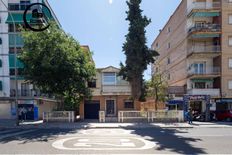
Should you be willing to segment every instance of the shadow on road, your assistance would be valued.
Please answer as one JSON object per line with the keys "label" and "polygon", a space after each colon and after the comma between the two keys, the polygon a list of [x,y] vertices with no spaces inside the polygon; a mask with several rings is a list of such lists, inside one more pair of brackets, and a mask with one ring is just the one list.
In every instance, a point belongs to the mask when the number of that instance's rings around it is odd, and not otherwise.
{"label": "shadow on road", "polygon": [[[203,148],[197,148],[191,143],[202,141],[201,139],[197,138],[184,137],[176,135],[176,133],[186,133],[179,130],[177,130],[173,128],[162,128],[158,127],[154,128],[154,126],[150,126],[150,129],[145,129],[147,130],[141,129],[134,129],[133,134],[138,135],[145,138],[145,139],[148,138],[147,140],[155,142],[157,145],[154,149],[159,151],[165,151],[165,150],[180,154],[199,154],[206,153]],[[124,128],[125,129],[130,129],[132,126]]]}
{"label": "shadow on road", "polygon": [[[58,129],[53,128],[55,129],[32,129],[32,130],[32,132],[24,133],[26,134],[21,134],[16,136],[12,136],[1,139],[0,140],[0,144],[5,144],[14,141],[19,141],[18,145],[34,142],[43,142],[45,143],[49,141],[54,140],[58,138],[58,136],[64,136],[68,134],[73,134],[78,133],[80,129],[62,129],[56,128]],[[27,131],[31,130],[31,129],[21,129],[20,132],[23,131]],[[7,128],[6,130],[8,130]],[[12,130],[14,130],[13,128]]]}

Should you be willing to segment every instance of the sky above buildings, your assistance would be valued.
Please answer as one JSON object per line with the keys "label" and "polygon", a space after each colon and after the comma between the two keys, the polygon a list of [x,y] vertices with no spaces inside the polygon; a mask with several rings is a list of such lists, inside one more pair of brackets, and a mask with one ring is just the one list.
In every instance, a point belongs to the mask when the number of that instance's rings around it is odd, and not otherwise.
{"label": "sky above buildings", "polygon": [[[126,0],[48,0],[55,13],[59,20],[61,24],[63,29],[68,33],[72,35],[82,45],[89,45],[90,49],[94,52],[93,58],[97,67],[106,67],[110,65],[117,67],[119,67],[120,61],[125,62],[125,56],[122,50],[122,46],[125,41],[125,36],[128,31],[128,23],[125,19],[128,8],[126,4]],[[141,9],[144,10],[143,14],[152,19],[152,23],[146,28],[147,44],[149,48],[151,45],[154,40],[159,33],[159,30],[163,28],[169,18],[173,13],[179,4],[181,0],[142,0]],[[146,79],[150,79],[150,66],[149,69],[144,73]]]}

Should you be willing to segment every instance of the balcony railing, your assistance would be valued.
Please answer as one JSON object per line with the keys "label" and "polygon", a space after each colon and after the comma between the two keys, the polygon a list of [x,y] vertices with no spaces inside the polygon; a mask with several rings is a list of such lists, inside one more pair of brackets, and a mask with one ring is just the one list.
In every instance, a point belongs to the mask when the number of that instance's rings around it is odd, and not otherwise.
{"label": "balcony railing", "polygon": [[193,2],[191,6],[187,9],[187,14],[189,14],[192,10],[199,9],[219,9],[221,6],[221,2]]}
{"label": "balcony railing", "polygon": [[130,85],[103,85],[102,88],[102,92],[105,93],[130,93],[131,92],[131,88]]}
{"label": "balcony railing", "polygon": [[[38,91],[25,89],[19,89],[18,92],[18,96],[21,97],[32,97],[39,96],[42,94]],[[16,90],[14,89],[10,89],[10,95],[11,97],[15,97],[16,93]]]}
{"label": "balcony railing", "polygon": [[216,75],[220,74],[221,70],[220,71],[220,67],[208,67],[205,69],[201,70],[200,68],[196,70],[195,70],[193,66],[192,69],[191,67],[189,71],[188,69],[188,74],[189,76],[194,75]]}
{"label": "balcony railing", "polygon": [[220,24],[206,23],[208,24],[204,24],[198,25],[194,24],[194,26],[193,26],[188,29],[188,33],[197,32],[220,32],[221,30],[221,26]]}
{"label": "balcony railing", "polygon": [[195,88],[187,90],[187,93],[190,95],[205,95],[216,96],[214,97],[219,96],[220,96],[220,89],[214,88],[209,88],[211,89],[205,88],[207,89],[200,89]]}
{"label": "balcony railing", "polygon": [[219,45],[210,45],[208,46],[193,46],[188,49],[188,54],[195,53],[217,53],[221,52],[221,46]]}

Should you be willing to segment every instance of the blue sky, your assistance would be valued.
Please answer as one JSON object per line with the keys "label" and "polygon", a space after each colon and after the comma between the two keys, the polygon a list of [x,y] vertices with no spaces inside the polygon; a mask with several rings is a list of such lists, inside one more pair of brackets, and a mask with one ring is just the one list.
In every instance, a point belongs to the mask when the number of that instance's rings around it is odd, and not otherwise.
{"label": "blue sky", "polygon": [[[125,41],[125,36],[128,31],[128,23],[129,22],[125,21],[126,15],[125,11],[129,10],[128,9],[126,4],[126,0],[49,0],[50,4],[58,18],[64,30],[78,40],[81,45],[89,45],[90,49],[94,52],[93,58],[97,67],[106,67],[110,65],[117,67],[119,67],[120,61],[125,62],[125,57],[122,51],[122,46]],[[143,14],[152,19],[152,23],[146,28],[147,44],[149,48],[158,34],[160,29],[162,29],[165,24],[176,8],[179,4],[181,0],[142,0],[141,9],[144,10]],[[144,74],[146,79],[150,79],[150,67]]]}

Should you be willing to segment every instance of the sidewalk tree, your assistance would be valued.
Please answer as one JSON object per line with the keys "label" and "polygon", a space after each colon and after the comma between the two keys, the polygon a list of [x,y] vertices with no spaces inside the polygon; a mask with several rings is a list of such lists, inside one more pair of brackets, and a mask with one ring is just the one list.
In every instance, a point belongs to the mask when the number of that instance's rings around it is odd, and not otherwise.
{"label": "sidewalk tree", "polygon": [[147,97],[151,97],[154,98],[156,103],[161,102],[165,102],[167,99],[167,93],[168,85],[167,80],[165,76],[159,73],[156,73],[156,74],[152,76],[151,80],[150,80],[146,82],[147,92],[146,90],[147,94],[146,93]]}
{"label": "sidewalk tree", "polygon": [[145,34],[146,32],[145,27],[148,26],[151,21],[151,20],[141,14],[143,12],[140,8],[140,6],[141,0],[128,0],[126,2],[130,10],[126,12],[127,16],[126,20],[129,21],[129,31],[127,35],[126,36],[126,41],[123,45],[123,50],[126,57],[125,66],[122,62],[121,64],[120,62],[121,70],[119,74],[123,76],[127,81],[129,81],[132,87],[132,96],[134,100],[140,100],[145,97],[144,96],[143,85],[144,87],[143,80],[143,74],[147,67],[150,63],[154,63],[154,57],[159,55],[156,51],[152,50],[149,49],[146,44],[146,39]]}
{"label": "sidewalk tree", "polygon": [[40,32],[24,31],[22,33],[23,38],[24,42],[24,46],[19,58],[24,64],[24,71],[23,71],[25,79],[29,81],[41,90],[42,92],[54,94],[61,99],[61,102],[68,101],[66,104],[61,104],[58,110],[64,110],[71,109],[73,110],[77,108],[80,101],[84,96],[87,97],[91,95],[89,88],[87,87],[87,83],[95,74],[95,66],[91,58],[92,57],[91,52],[84,50],[74,38],[66,34],[54,24],[52,24],[49,29],[50,30]]}

